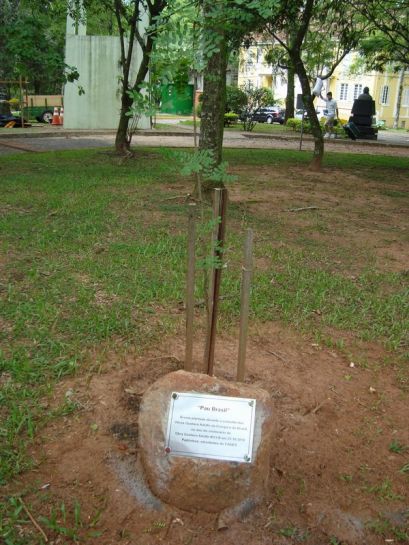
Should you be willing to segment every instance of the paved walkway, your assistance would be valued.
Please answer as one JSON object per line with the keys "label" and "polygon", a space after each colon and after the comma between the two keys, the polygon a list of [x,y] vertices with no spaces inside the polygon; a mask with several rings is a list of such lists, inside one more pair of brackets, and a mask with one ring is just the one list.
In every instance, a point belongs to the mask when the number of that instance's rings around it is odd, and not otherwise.
{"label": "paved walkway", "polygon": [[[115,131],[93,130],[71,130],[58,127],[42,126],[36,126],[25,129],[0,129],[0,155],[13,153],[38,152],[57,150],[109,147],[113,146],[115,138]],[[224,148],[275,149],[313,150],[313,141],[310,135],[305,135],[301,144],[299,134],[290,132],[274,134],[258,133],[244,133],[240,131],[225,131],[224,140]],[[396,132],[380,131],[377,141],[372,141],[340,139],[325,142],[325,149],[330,151],[409,156],[409,133],[402,131]],[[139,130],[133,140],[133,146],[193,147],[193,127],[182,126],[176,124],[166,129]]]}

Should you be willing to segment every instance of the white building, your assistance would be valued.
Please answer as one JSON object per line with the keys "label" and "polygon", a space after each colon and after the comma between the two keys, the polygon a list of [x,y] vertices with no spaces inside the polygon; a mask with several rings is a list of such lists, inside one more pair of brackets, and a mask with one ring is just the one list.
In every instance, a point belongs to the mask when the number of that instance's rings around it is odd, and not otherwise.
{"label": "white building", "polygon": [[[120,62],[120,38],[116,36],[86,36],[86,26],[81,23],[76,23],[68,14],[67,18],[66,37],[65,61],[68,66],[75,67],[79,73],[79,80],[74,83],[66,83],[64,93],[64,127],[72,129],[114,129],[118,128],[120,109],[120,86],[119,79],[121,75]],[[140,46],[135,42],[130,74],[135,77],[142,58],[142,52]],[[143,117],[138,124],[138,128],[150,128],[150,118]],[[147,16],[139,23],[141,34],[147,25]],[[79,87],[83,88],[86,93],[79,95]]]}

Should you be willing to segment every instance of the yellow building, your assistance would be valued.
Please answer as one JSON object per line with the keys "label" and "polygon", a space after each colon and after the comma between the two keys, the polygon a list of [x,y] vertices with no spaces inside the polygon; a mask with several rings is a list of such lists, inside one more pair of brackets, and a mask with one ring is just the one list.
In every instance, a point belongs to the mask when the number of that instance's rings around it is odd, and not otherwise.
{"label": "yellow building", "polygon": [[[376,103],[376,119],[387,127],[409,128],[409,71],[394,72],[388,69],[384,73],[374,72],[359,73],[352,68],[357,64],[357,53],[350,53],[336,69],[332,77],[324,82],[323,96],[326,91],[331,91],[338,105],[340,119],[347,120],[350,115],[354,99],[362,93],[365,86],[369,87],[369,91]],[[287,91],[285,74],[279,75],[274,74],[271,67],[265,60],[265,54],[271,48],[271,44],[266,42],[258,42],[247,48],[240,48],[238,86],[250,83],[257,87],[266,87],[272,90],[276,99],[284,104]],[[302,91],[296,79],[295,90],[295,96]],[[399,114],[397,117],[399,93],[401,87],[401,94]],[[323,102],[317,99],[317,106],[325,107]]]}
{"label": "yellow building", "polygon": [[[340,119],[348,119],[352,108],[353,102],[363,91],[363,87],[368,87],[371,95],[375,101],[377,122],[383,123],[386,127],[409,128],[409,71],[394,72],[388,69],[384,73],[376,72],[355,73],[352,69],[358,55],[354,53],[347,56],[336,69],[333,75],[326,84],[327,91],[331,91],[338,105]],[[399,93],[401,87],[401,96],[399,112],[397,117]]]}
{"label": "yellow building", "polygon": [[[265,57],[273,45],[269,42],[260,41],[253,44],[249,47],[240,49],[239,58],[238,85],[240,87],[250,84],[256,88],[268,88],[273,92],[276,102],[284,105],[287,92],[287,84],[285,70],[280,73],[275,73],[270,65],[266,62]],[[301,93],[301,89],[297,81],[295,87],[295,93]]]}

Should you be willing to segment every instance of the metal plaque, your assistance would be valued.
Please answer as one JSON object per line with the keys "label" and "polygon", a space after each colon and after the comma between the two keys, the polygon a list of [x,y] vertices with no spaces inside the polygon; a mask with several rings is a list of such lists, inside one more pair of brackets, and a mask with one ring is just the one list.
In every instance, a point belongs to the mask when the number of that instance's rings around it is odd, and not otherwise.
{"label": "metal plaque", "polygon": [[250,463],[252,458],[252,452],[256,403],[256,399],[251,399],[203,394],[195,393],[184,393],[172,392],[171,399],[165,451],[171,455],[215,459],[220,460]]}

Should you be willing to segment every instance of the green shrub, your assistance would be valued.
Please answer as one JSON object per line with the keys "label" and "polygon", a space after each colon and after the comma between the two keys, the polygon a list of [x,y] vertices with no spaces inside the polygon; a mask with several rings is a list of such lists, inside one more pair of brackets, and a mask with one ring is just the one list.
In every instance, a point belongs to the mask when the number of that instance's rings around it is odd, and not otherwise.
{"label": "green shrub", "polygon": [[[286,123],[286,126],[296,132],[301,132],[302,120],[297,118],[289,118]],[[338,137],[342,137],[346,135],[344,131],[343,126],[347,121],[343,119],[339,119],[337,123],[334,127],[334,132]],[[304,119],[303,132],[307,134],[312,134],[311,126],[309,121]],[[324,132],[324,127],[326,118],[321,116],[320,121],[321,130]]]}
{"label": "green shrub", "polygon": [[286,124],[287,127],[293,129],[295,132],[298,128],[298,124],[301,128],[301,122],[299,119],[295,118],[288,118],[285,124]]}
{"label": "green shrub", "polygon": [[233,112],[228,112],[224,114],[224,126],[229,126],[234,124],[238,122],[239,116],[239,115]]}
{"label": "green shrub", "polygon": [[246,103],[245,107],[241,113],[243,121],[243,129],[247,132],[251,132],[256,124],[253,118],[254,114],[257,113],[260,108],[274,104],[274,96],[271,90],[266,88],[256,88],[253,84],[247,83],[240,88],[246,96]]}
{"label": "green shrub", "polygon": [[[286,126],[293,129],[296,132],[301,132],[302,122],[302,120],[297,118],[289,118],[286,123]],[[306,133],[311,133],[311,128],[310,124],[308,120],[304,120],[303,125],[303,132]]]}
{"label": "green shrub", "polygon": [[226,112],[228,113],[232,112],[233,113],[240,114],[245,107],[247,103],[247,96],[245,92],[241,89],[235,86],[226,86]]}

